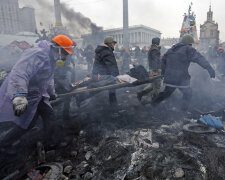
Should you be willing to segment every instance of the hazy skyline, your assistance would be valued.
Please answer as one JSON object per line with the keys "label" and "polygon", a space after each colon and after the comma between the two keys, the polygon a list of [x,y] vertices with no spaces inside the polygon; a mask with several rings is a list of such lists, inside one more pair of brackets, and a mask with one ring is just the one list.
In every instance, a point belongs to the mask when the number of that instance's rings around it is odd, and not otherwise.
{"label": "hazy skyline", "polygon": [[[193,4],[192,9],[196,15],[196,19],[198,34],[199,36],[200,24],[204,23],[207,17],[207,13],[209,9],[210,1],[208,0],[151,0],[129,0],[129,26],[142,24],[161,31],[163,37],[179,37],[179,32],[181,28],[184,13],[187,13],[189,5],[192,1]],[[71,8],[89,18],[95,23],[99,26],[101,26],[105,29],[122,27],[122,4],[123,0],[60,0],[67,4]],[[225,17],[225,12],[223,9],[225,6],[225,1],[221,0],[211,0],[213,15],[213,20],[219,24],[220,38],[223,42],[225,39],[225,22],[222,17]],[[36,7],[37,20],[37,24],[39,27],[39,21],[45,22],[46,16],[51,17],[51,21],[54,25],[54,15],[52,11],[46,12],[42,12],[42,9],[38,9],[38,0],[36,0],[36,4],[33,0],[20,0],[21,5],[27,5],[31,6]],[[53,5],[54,0],[45,0]]]}

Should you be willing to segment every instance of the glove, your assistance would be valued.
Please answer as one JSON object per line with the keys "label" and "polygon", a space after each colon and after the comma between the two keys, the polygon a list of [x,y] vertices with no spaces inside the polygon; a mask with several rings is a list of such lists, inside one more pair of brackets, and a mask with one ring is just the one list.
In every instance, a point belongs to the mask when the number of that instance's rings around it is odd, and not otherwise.
{"label": "glove", "polygon": [[158,74],[158,72],[153,72],[153,74],[152,72],[153,76],[157,76]]}
{"label": "glove", "polygon": [[49,101],[52,101],[57,99],[57,94],[52,94],[54,95],[50,95],[50,97]]}
{"label": "glove", "polygon": [[213,68],[209,68],[208,71],[209,74],[211,78],[215,78],[215,72]]}
{"label": "glove", "polygon": [[27,108],[28,102],[26,98],[27,97],[21,96],[17,96],[19,97],[15,97],[12,102],[13,104],[14,114],[17,116],[19,116],[24,113]]}

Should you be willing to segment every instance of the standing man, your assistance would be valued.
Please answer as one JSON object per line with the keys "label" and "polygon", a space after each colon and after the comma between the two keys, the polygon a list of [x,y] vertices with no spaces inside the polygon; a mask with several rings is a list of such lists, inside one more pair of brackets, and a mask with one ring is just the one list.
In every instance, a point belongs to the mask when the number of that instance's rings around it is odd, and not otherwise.
{"label": "standing man", "polygon": [[142,55],[140,47],[137,45],[136,46],[134,52],[135,58],[137,62],[138,65],[144,65],[142,58]]}
{"label": "standing man", "polygon": [[[71,55],[68,55],[66,59],[65,64],[61,67],[57,67],[54,74],[55,89],[57,94],[61,94],[71,92],[73,89],[71,83],[75,81],[72,81],[74,73],[74,68],[73,70],[74,65],[73,64],[73,60]],[[64,120],[68,120],[70,118],[69,113],[70,115],[70,107],[71,97],[67,97],[64,99],[63,106],[63,118]]]}
{"label": "standing man", "polygon": [[[104,40],[104,44],[98,46],[95,51],[95,60],[94,62],[92,74],[97,76],[99,79],[101,76],[102,75],[111,75],[115,77],[119,75],[119,72],[115,56],[113,52],[116,44],[117,42],[112,38],[114,37],[106,37]],[[116,92],[114,91],[109,91],[109,101],[111,105],[116,105],[117,103]]]}
{"label": "standing man", "polygon": [[[161,66],[160,51],[161,47],[159,46],[160,42],[160,39],[158,38],[153,38],[152,40],[152,44],[150,49],[148,53],[148,57],[149,69],[149,76],[151,77],[159,75],[161,75]],[[156,97],[158,95],[161,83],[161,80],[159,79],[154,82],[146,87],[140,92],[137,95],[138,100],[141,101],[142,97],[147,94],[153,91],[152,97]]]}
{"label": "standing man", "polygon": [[50,97],[55,98],[54,79],[54,73],[56,65],[58,66],[62,66],[68,55],[72,53],[73,43],[71,39],[63,35],[59,35],[54,37],[51,42],[45,40],[40,42],[38,46],[25,51],[12,69],[0,88],[0,117],[1,127],[11,122],[10,128],[14,127],[13,130],[9,131],[5,139],[0,142],[1,148],[10,147],[12,143],[20,138],[24,134],[34,126],[39,114],[42,118],[44,123],[44,128],[45,138],[51,141],[55,135],[53,127],[53,123],[55,120],[54,113],[49,101]]}
{"label": "standing man", "polygon": [[126,50],[127,49],[123,48],[121,50],[122,63],[122,67],[121,68],[122,74],[126,74],[124,73],[129,72],[130,69],[129,66],[131,62],[131,58],[129,52],[130,51],[126,52]]}
{"label": "standing man", "polygon": [[84,49],[84,55],[86,58],[86,59],[88,66],[88,72],[92,72],[91,71],[93,64],[94,55],[95,55],[93,46],[90,44]]}
{"label": "standing man", "polygon": [[170,49],[167,51],[162,60],[162,75],[164,75],[164,80],[165,88],[163,92],[159,93],[159,95],[153,100],[152,105],[156,105],[170,96],[176,89],[177,87],[183,94],[183,103],[182,110],[187,110],[192,96],[192,90],[190,87],[190,81],[191,77],[188,72],[189,67],[191,62],[197,63],[198,64],[203,68],[207,70],[211,78],[215,78],[215,72],[214,70],[204,56],[203,56],[192,47],[192,45],[194,41],[193,37],[189,35],[185,35],[182,39],[182,42],[175,45]]}

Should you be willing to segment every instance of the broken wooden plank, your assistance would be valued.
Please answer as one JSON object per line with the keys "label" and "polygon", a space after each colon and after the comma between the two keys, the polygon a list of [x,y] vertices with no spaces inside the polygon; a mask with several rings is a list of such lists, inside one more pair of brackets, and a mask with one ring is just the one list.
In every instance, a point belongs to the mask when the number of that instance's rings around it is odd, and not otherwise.
{"label": "broken wooden plank", "polygon": [[99,92],[105,90],[111,90],[118,89],[126,87],[133,87],[148,83],[151,83],[158,79],[162,77],[163,76],[154,76],[156,77],[151,77],[143,80],[139,80],[133,83],[121,82],[123,83],[109,85],[95,88],[87,89],[76,89],[73,91],[69,93],[63,94],[58,95],[59,98],[69,97],[70,96],[74,96],[79,94],[86,93]]}
{"label": "broken wooden plank", "polygon": [[144,80],[138,81],[135,82],[131,84],[131,83],[124,82],[122,83],[109,85],[101,87],[94,88],[88,89],[86,88],[85,90],[84,88],[76,89],[73,91],[69,93],[63,94],[58,95],[57,99],[49,102],[52,104],[50,105],[54,106],[59,104],[63,102],[64,100],[64,98],[78,95],[84,93],[88,93],[99,92],[105,90],[109,90],[122,88],[127,87],[133,87],[149,83],[151,83],[158,79],[162,77],[163,76],[157,76],[149,78],[148,78]]}

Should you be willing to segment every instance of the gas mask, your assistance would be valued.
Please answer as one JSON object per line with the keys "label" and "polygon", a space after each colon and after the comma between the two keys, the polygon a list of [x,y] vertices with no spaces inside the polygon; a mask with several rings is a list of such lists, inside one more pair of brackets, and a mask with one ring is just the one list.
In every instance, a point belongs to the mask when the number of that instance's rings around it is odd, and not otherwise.
{"label": "gas mask", "polygon": [[58,67],[63,67],[65,63],[64,60],[63,60],[59,58],[55,58],[57,68]]}
{"label": "gas mask", "polygon": [[53,47],[58,49],[58,53],[60,55],[57,57],[54,56],[54,59],[56,63],[56,66],[60,67],[64,66],[65,62],[65,60],[67,59],[63,58],[62,53],[62,48],[58,46],[55,46]]}

